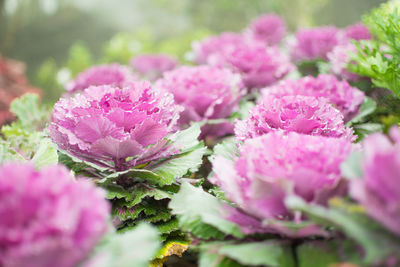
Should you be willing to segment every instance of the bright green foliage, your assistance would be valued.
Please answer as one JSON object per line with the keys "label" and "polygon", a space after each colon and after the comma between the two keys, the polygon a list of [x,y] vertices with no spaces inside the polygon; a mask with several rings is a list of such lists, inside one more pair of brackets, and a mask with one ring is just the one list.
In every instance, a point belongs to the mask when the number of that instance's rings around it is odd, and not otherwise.
{"label": "bright green foliage", "polygon": [[140,224],[132,230],[121,234],[113,233],[97,248],[93,256],[88,260],[89,264],[88,266],[105,267],[113,266],[116,267],[147,267],[149,262],[156,254],[160,246],[157,230],[156,229],[145,224]]}
{"label": "bright green foliage", "polygon": [[40,143],[38,148],[32,159],[33,162],[36,168],[40,168],[44,166],[50,165],[54,165],[58,163],[58,155],[57,150],[54,144],[48,139],[42,139]]}
{"label": "bright green foliage", "polygon": [[179,192],[173,196],[169,206],[172,210],[173,214],[178,215],[180,225],[183,230],[191,232],[194,235],[204,239],[215,238],[222,238],[227,235],[232,235],[238,237],[242,237],[243,235],[238,226],[223,217],[223,203],[215,197],[205,192],[201,188],[197,188],[187,183],[183,183]]}
{"label": "bright green foliage", "polygon": [[42,131],[49,117],[49,113],[46,108],[39,106],[38,96],[34,94],[26,94],[21,97],[16,99],[10,104],[10,109],[18,119],[10,125],[5,125],[1,128],[1,132],[5,139],[0,139],[0,164],[10,161],[27,161],[32,160],[36,167],[40,168],[46,165],[58,163],[58,157],[55,149],[49,140]]}
{"label": "bright green foliage", "polygon": [[373,83],[378,87],[386,88],[392,91],[398,97],[400,97],[400,72],[397,70],[400,62],[400,5],[398,1],[392,1],[383,4],[378,8],[374,10],[368,15],[364,17],[364,22],[378,39],[378,41],[362,41],[357,44],[358,48],[358,53],[353,57],[357,64],[351,64],[350,67],[352,71],[371,78]]}

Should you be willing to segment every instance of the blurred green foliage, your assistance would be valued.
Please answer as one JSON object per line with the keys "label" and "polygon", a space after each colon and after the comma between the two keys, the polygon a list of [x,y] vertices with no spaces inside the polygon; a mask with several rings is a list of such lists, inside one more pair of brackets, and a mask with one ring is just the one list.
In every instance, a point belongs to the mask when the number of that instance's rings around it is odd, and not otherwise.
{"label": "blurred green foliage", "polygon": [[101,0],[59,0],[49,1],[27,0],[0,0],[0,54],[23,61],[28,64],[27,75],[34,84],[44,90],[44,102],[56,102],[62,91],[63,83],[67,78],[72,77],[90,65],[109,62],[118,62],[127,64],[131,58],[139,53],[166,53],[174,55],[182,62],[187,63],[185,55],[190,48],[192,41],[200,39],[210,34],[225,31],[241,31],[253,19],[262,13],[275,12],[281,15],[286,21],[291,32],[298,28],[322,24],[334,24],[342,26],[358,21],[361,15],[384,0],[223,0],[216,1],[210,0],[195,1],[191,0],[122,0],[115,1]]}

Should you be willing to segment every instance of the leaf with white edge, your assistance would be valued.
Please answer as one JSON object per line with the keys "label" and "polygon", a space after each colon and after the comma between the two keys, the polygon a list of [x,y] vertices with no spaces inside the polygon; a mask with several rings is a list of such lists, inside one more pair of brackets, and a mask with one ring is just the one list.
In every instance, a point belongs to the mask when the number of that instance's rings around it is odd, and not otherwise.
{"label": "leaf with white edge", "polygon": [[199,137],[201,133],[200,125],[197,123],[193,123],[190,127],[184,130],[178,132],[169,137],[172,143],[172,146],[178,149],[182,152],[184,152],[188,150],[193,150],[191,149],[199,144],[198,136]]}
{"label": "leaf with white edge", "polygon": [[182,184],[179,192],[173,196],[169,204],[169,208],[171,208],[173,214],[178,215],[180,225],[184,230],[192,232],[195,231],[197,235],[202,235],[211,237],[209,233],[210,228],[214,228],[218,231],[213,230],[218,237],[222,236],[218,233],[220,232],[237,237],[243,237],[243,234],[240,229],[239,226],[223,217],[223,203],[215,197],[205,192],[201,188],[197,188],[186,182]]}
{"label": "leaf with white edge", "polygon": [[348,179],[358,179],[362,177],[363,177],[363,172],[361,166],[362,159],[364,154],[360,151],[353,151],[348,157],[341,165],[340,167],[342,176]]}
{"label": "leaf with white edge", "polygon": [[291,209],[301,211],[314,221],[323,225],[329,226],[333,226],[340,230],[364,248],[365,252],[365,263],[370,264],[379,263],[391,255],[398,255],[398,251],[400,250],[400,241],[395,239],[392,234],[388,232],[377,223],[368,217],[363,210],[357,206],[345,204],[335,199],[331,200],[329,208],[313,204],[309,204],[299,197],[293,196],[289,196],[285,202],[286,206]]}
{"label": "leaf with white edge", "polygon": [[158,184],[162,186],[172,184],[178,178],[182,177],[189,172],[193,173],[197,171],[203,162],[202,158],[206,151],[206,148],[203,143],[199,143],[193,150],[174,156],[160,163],[155,166],[149,167],[153,172],[162,178]]}
{"label": "leaf with white edge", "polygon": [[364,123],[362,124],[358,124],[353,126],[353,127],[355,134],[359,136],[359,140],[361,140],[365,138],[367,136],[373,133],[378,132],[382,132],[384,128],[385,127],[381,124],[377,123]]}
{"label": "leaf with white edge", "polygon": [[156,229],[146,224],[140,224],[131,231],[120,234],[114,234],[107,242],[97,249],[93,255],[84,266],[89,267],[133,267],[131,266],[140,267],[147,267],[149,263],[156,254],[160,247],[159,237]]}
{"label": "leaf with white edge", "polygon": [[365,121],[366,117],[371,114],[375,111],[377,106],[376,102],[372,99],[366,96],[362,104],[361,105],[359,113],[350,121],[346,124],[349,125],[349,126],[355,124]]}
{"label": "leaf with white edge", "polygon": [[54,165],[58,163],[58,154],[57,150],[54,145],[49,139],[45,139],[40,142],[39,147],[37,151],[33,157],[32,160],[36,168],[40,168],[49,165]]}
{"label": "leaf with white edge", "polygon": [[234,260],[241,264],[248,266],[260,266],[283,267],[291,267],[296,265],[292,253],[291,248],[289,243],[286,243],[275,240],[269,241],[241,243],[225,242],[217,242],[205,244],[200,247],[200,250],[204,253],[210,251]]}
{"label": "leaf with white edge", "polygon": [[237,145],[237,140],[233,137],[231,137],[226,139],[222,142],[214,146],[213,150],[213,154],[209,158],[211,162],[218,156],[221,156],[230,160],[233,160],[235,156],[239,156],[239,153]]}

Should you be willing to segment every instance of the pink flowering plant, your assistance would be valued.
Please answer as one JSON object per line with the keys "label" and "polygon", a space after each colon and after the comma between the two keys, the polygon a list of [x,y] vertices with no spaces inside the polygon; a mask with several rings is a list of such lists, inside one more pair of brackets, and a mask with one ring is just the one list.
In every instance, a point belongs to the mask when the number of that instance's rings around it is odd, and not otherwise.
{"label": "pink flowering plant", "polygon": [[[198,66],[194,67],[184,66],[175,70],[165,73],[163,77],[156,82],[156,86],[158,90],[165,90],[173,94],[175,102],[185,108],[180,114],[178,124],[182,127],[184,127],[192,122],[204,122],[205,124],[202,128],[202,136],[217,137],[233,133],[233,124],[228,120],[234,112],[238,111],[239,102],[244,94],[244,90],[241,76],[228,69],[210,66]],[[211,121],[226,120],[220,123],[206,123]]]}
{"label": "pink flowering plant", "polygon": [[67,83],[65,88],[68,93],[80,92],[89,87],[92,86],[109,85],[117,87],[123,87],[134,81],[138,79],[132,72],[128,67],[120,65],[121,64],[106,64],[92,67],[78,74],[76,78]]}
{"label": "pink flowering plant", "polygon": [[161,77],[164,72],[169,71],[177,67],[178,63],[176,59],[168,55],[162,54],[147,54],[145,55],[140,55],[132,59],[131,62],[133,69],[145,78],[151,80],[155,80],[160,77]]}
{"label": "pink flowering plant", "polygon": [[[0,267],[40,267],[181,266],[219,267],[242,266],[400,266],[400,124],[399,76],[400,56],[400,16],[398,3],[394,1],[383,5],[363,18],[363,22],[341,28],[326,26],[293,29],[293,24],[274,14],[261,14],[237,32],[224,32],[201,39],[204,34],[164,41],[159,37],[144,42],[140,34],[131,38],[124,34],[118,35],[106,44],[105,55],[96,65],[81,71],[91,57],[82,47],[68,59],[67,70],[78,75],[68,82],[64,80],[65,68],[49,71],[49,65],[42,69],[38,79],[64,88],[66,93],[53,105],[41,104],[37,95],[27,94],[13,101],[9,108],[16,120],[0,128]],[[3,78],[0,64],[0,89],[9,86]],[[178,66],[178,58],[186,65]]]}

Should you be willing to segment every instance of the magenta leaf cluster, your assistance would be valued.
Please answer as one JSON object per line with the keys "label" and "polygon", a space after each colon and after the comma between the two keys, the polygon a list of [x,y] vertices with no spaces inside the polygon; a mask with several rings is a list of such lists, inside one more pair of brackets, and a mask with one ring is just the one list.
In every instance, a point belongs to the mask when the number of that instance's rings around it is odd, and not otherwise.
{"label": "magenta leaf cluster", "polygon": [[355,87],[351,86],[347,81],[338,79],[333,75],[325,74],[321,74],[317,77],[306,76],[297,80],[292,80],[288,79],[283,81],[276,85],[265,88],[262,92],[261,102],[264,96],[272,95],[279,97],[286,95],[299,95],[321,97],[328,99],[331,104],[341,111],[344,117],[345,121],[349,121],[357,112],[365,97],[364,93]]}
{"label": "magenta leaf cluster", "polygon": [[174,103],[173,96],[167,92],[155,91],[148,82],[137,82],[123,88],[108,86],[93,86],[70,98],[61,98],[55,105],[49,130],[52,140],[63,150],[79,158],[99,165],[117,170],[125,170],[152,160],[156,160],[174,153],[168,145],[168,134],[174,132],[181,108]]}
{"label": "magenta leaf cluster", "polygon": [[73,267],[86,258],[93,248],[100,240],[107,228],[107,222],[110,210],[109,204],[105,199],[105,192],[93,185],[90,181],[81,179],[75,180],[67,169],[57,165],[44,168],[40,171],[35,170],[32,164],[25,163],[9,163],[0,167],[0,266],[61,267]]}
{"label": "magenta leaf cluster", "polygon": [[137,76],[133,74],[131,70],[128,67],[115,63],[111,64],[106,64],[92,67],[86,70],[79,74],[75,79],[70,81],[66,86],[67,92],[72,93],[79,92],[91,86],[108,85],[118,87],[123,87],[134,81],[138,80]]}
{"label": "magenta leaf cluster", "polygon": [[342,113],[332,106],[326,98],[320,97],[296,95],[291,95],[279,97],[272,95],[266,95],[262,100],[262,102],[253,108],[250,112],[250,117],[242,121],[237,121],[235,125],[235,133],[237,138],[242,141],[266,134],[272,131],[294,132],[312,135],[320,135],[330,137],[354,139],[351,129],[345,127]]}
{"label": "magenta leaf cluster", "polygon": [[143,55],[139,55],[131,60],[131,64],[134,70],[144,77],[150,80],[154,80],[161,77],[164,72],[174,69],[178,64],[177,60],[170,56],[165,54],[145,54]]}
{"label": "magenta leaf cluster", "polygon": [[341,178],[340,165],[353,148],[352,142],[344,138],[333,138],[321,136],[315,136],[300,134],[295,132],[285,133],[281,131],[275,131],[246,141],[240,148],[240,155],[232,160],[222,156],[217,156],[213,161],[213,169],[215,174],[211,181],[220,186],[228,198],[238,205],[241,211],[261,221],[275,220],[300,222],[303,218],[297,216],[287,209],[284,203],[285,197],[292,194],[299,196],[308,202],[324,205],[329,197],[336,195],[341,192],[339,184]]}
{"label": "magenta leaf cluster", "polygon": [[365,207],[368,214],[376,220],[380,222],[395,234],[400,235],[400,175],[400,129],[394,126],[390,131],[391,140],[383,134],[378,133],[371,135],[364,140],[363,145],[363,158],[361,164],[361,169],[364,176],[359,179],[355,179],[351,181],[351,195]]}
{"label": "magenta leaf cluster", "polygon": [[[203,66],[183,66],[169,72],[164,73],[163,77],[157,81],[155,86],[160,90],[166,90],[173,94],[176,103],[184,107],[183,111],[180,115],[179,124],[183,126],[193,122],[229,118],[233,112],[237,110],[239,101],[244,93],[242,81],[240,75],[233,72],[229,69],[205,65]],[[222,136],[233,132],[233,125],[229,122],[224,122],[211,125],[205,125],[202,129],[202,136]]]}

